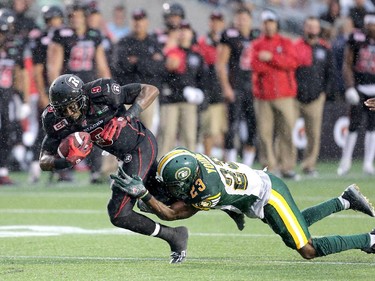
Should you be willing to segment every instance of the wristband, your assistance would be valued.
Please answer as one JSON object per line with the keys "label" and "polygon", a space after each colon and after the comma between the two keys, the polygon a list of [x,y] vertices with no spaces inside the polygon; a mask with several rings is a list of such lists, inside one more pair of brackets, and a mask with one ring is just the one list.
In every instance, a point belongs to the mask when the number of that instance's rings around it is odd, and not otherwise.
{"label": "wristband", "polygon": [[147,189],[147,192],[145,194],[138,198],[140,199],[144,202],[146,203],[147,202],[153,197],[149,192]]}
{"label": "wristband", "polygon": [[136,102],[126,111],[125,115],[130,117],[131,118],[139,118],[140,114],[143,110],[141,106]]}
{"label": "wristband", "polygon": [[57,171],[58,170],[64,169],[69,168],[73,165],[70,162],[63,158],[59,158],[55,159],[53,163],[54,163],[54,167]]}

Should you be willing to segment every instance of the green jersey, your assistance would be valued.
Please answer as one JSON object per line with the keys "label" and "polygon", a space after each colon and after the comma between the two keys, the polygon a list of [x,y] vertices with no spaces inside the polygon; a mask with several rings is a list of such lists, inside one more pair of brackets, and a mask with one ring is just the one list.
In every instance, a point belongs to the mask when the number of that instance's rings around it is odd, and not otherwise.
{"label": "green jersey", "polygon": [[241,212],[250,217],[264,218],[263,206],[267,204],[269,199],[271,190],[271,181],[269,177],[264,171],[258,170],[254,170],[244,164],[232,162],[226,163],[214,158],[210,158],[204,154],[194,153],[198,162],[200,170],[200,175],[193,185],[189,193],[188,203],[192,204],[196,208],[203,210],[215,209],[229,209],[234,211]]}

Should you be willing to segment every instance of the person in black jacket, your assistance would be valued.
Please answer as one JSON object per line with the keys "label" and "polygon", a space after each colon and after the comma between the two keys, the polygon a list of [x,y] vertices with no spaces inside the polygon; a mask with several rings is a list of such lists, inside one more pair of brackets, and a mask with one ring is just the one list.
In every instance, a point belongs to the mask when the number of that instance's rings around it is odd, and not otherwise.
{"label": "person in black jacket", "polygon": [[295,42],[298,55],[299,66],[296,71],[297,86],[298,86],[297,98],[301,115],[305,122],[305,129],[307,140],[307,146],[304,152],[302,167],[304,173],[311,176],[316,176],[317,174],[315,167],[319,154],[320,147],[321,127],[323,115],[323,111],[326,98],[326,94],[332,93],[332,88],[334,77],[333,57],[332,52],[323,41],[319,39],[320,29],[320,23],[318,18],[314,17],[309,17],[305,20],[304,27],[304,36]]}
{"label": "person in black jacket", "polygon": [[[120,40],[115,47],[113,58],[113,72],[114,78],[122,84],[140,82],[154,85],[155,86],[160,89],[161,88],[162,76],[164,72],[164,56],[160,47],[155,38],[147,33],[149,24],[146,11],[142,9],[137,9],[132,12],[132,29],[131,33]],[[156,103],[154,103],[154,106],[149,107],[141,116],[141,120],[148,128],[152,128],[154,111]]]}

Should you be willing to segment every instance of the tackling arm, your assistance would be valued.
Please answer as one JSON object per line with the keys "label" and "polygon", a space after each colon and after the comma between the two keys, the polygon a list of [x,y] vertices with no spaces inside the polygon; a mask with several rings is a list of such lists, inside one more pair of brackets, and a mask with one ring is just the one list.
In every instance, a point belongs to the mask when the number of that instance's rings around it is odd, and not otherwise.
{"label": "tackling arm", "polygon": [[144,110],[149,107],[159,94],[158,88],[152,85],[146,84],[140,84],[141,88],[135,87],[133,89],[128,87],[133,87],[130,85],[140,85],[138,84],[132,84],[121,87],[121,91],[127,90],[127,98],[125,102],[127,104],[133,103],[132,104],[128,111],[133,117],[139,117],[139,114]]}
{"label": "tackling arm", "polygon": [[170,221],[184,219],[188,218],[192,216],[198,212],[199,210],[181,201],[174,203],[170,206],[167,206],[152,196],[149,200],[145,202],[153,211],[160,219]]}

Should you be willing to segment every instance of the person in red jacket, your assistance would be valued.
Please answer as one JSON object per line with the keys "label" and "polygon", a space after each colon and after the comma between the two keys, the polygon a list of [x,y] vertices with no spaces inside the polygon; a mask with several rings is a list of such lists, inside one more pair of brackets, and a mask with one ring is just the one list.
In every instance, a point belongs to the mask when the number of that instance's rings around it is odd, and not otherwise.
{"label": "person in red jacket", "polygon": [[[258,133],[260,144],[259,151],[260,161],[263,166],[268,168],[271,172],[280,172],[283,178],[298,179],[298,176],[294,170],[296,165],[296,150],[292,141],[292,130],[295,124],[296,118],[296,112],[295,107],[297,90],[295,76],[295,70],[297,66],[297,60],[295,51],[291,40],[280,35],[278,31],[278,16],[271,10],[266,10],[262,12],[261,17],[263,24],[263,35],[257,39],[253,41],[253,48],[251,54],[251,62],[254,102]],[[275,153],[274,144],[274,139],[277,139],[277,150]],[[280,163],[279,167],[276,163]]]}

